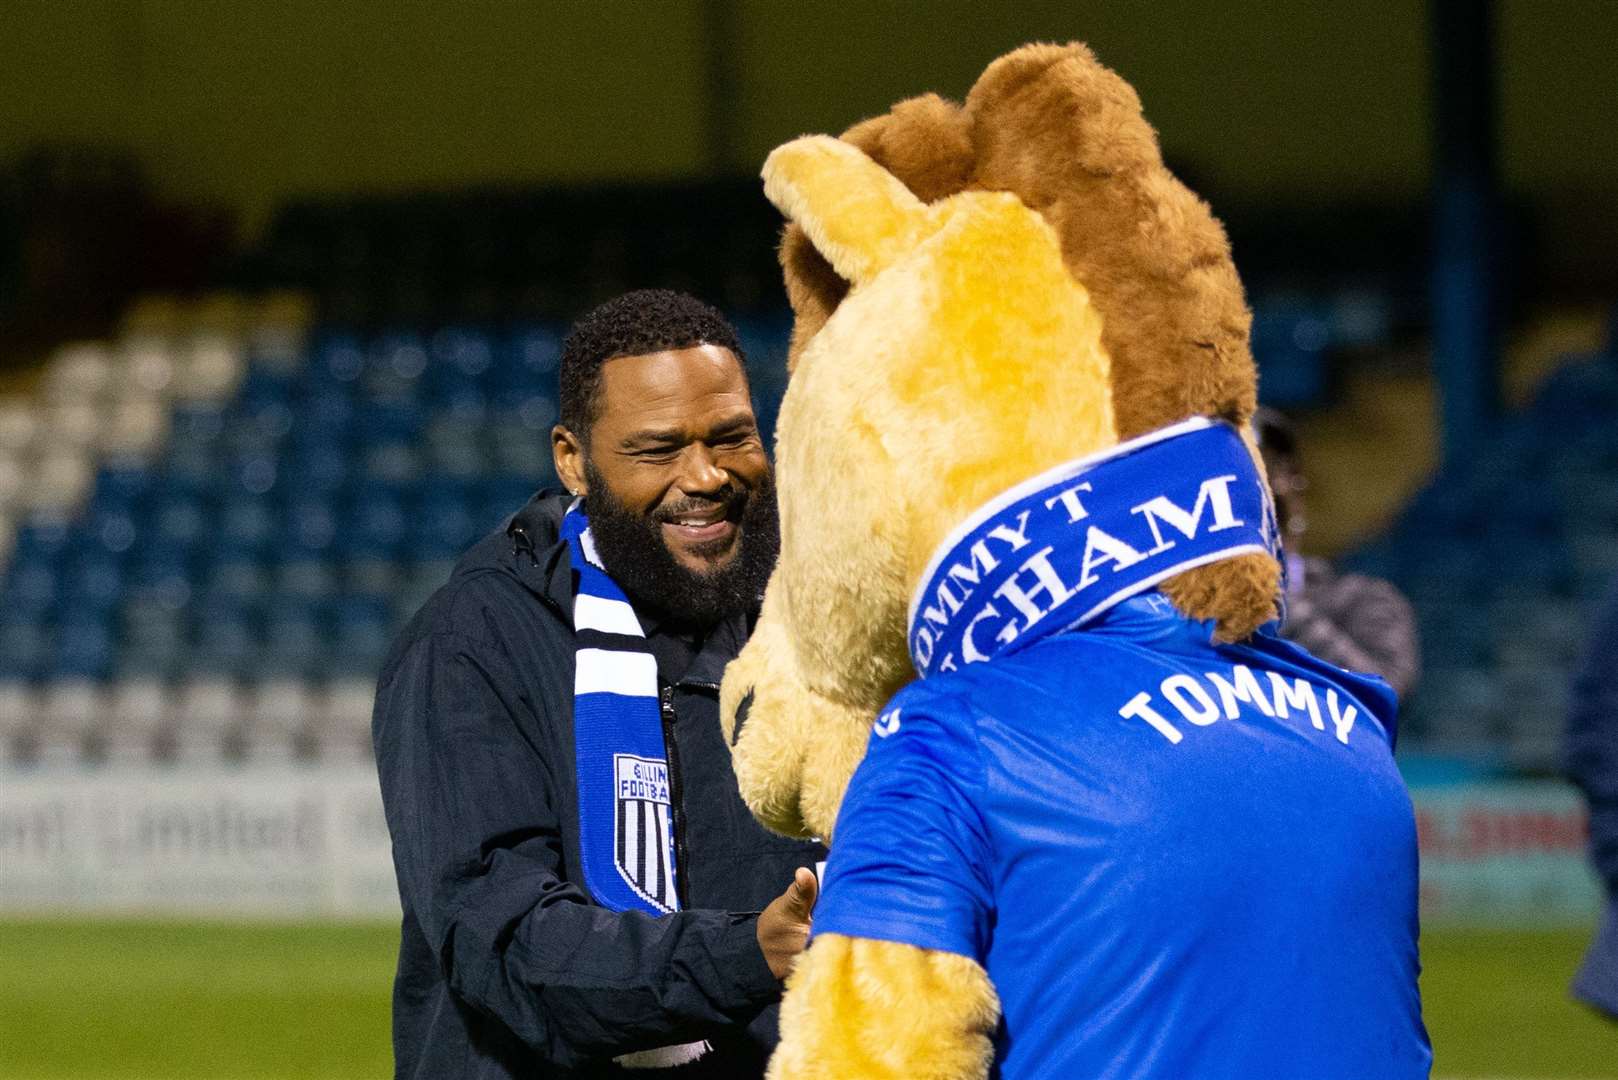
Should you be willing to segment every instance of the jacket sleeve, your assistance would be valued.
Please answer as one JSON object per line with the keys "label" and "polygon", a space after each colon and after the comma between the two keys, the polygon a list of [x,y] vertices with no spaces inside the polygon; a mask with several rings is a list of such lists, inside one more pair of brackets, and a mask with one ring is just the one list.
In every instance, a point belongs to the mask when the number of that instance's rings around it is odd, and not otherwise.
{"label": "jacket sleeve", "polygon": [[781,993],[756,941],[756,915],[696,909],[658,918],[597,908],[578,887],[561,879],[562,839],[554,770],[571,769],[571,762],[546,761],[514,718],[532,705],[521,699],[509,656],[498,643],[438,632],[410,644],[379,683],[374,726],[379,774],[402,900],[417,916],[452,992],[471,1006],[496,1018],[547,1061],[570,1066],[594,1058],[705,1038],[724,1025],[745,1024]]}
{"label": "jacket sleeve", "polygon": [[1589,803],[1592,858],[1612,895],[1618,895],[1618,591],[1611,592],[1595,620],[1588,650],[1573,683],[1566,739],[1566,770],[1571,780],[1583,790]]}

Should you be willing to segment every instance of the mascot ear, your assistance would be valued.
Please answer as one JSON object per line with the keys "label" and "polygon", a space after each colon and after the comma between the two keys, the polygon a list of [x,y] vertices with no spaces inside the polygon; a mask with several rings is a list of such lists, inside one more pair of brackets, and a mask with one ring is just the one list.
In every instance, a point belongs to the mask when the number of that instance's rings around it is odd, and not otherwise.
{"label": "mascot ear", "polygon": [[830,136],[807,136],[783,145],[770,154],[763,169],[766,195],[787,217],[797,223],[836,272],[858,289],[926,238],[932,227],[927,207],[898,180],[855,147]]}

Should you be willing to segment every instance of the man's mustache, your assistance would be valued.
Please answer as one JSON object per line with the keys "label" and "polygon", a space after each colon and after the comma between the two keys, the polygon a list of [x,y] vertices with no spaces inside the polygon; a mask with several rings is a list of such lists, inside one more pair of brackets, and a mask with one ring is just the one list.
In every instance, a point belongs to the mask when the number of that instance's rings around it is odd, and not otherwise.
{"label": "man's mustache", "polygon": [[657,508],[651,516],[660,523],[671,522],[685,516],[721,509],[727,517],[737,516],[745,507],[749,495],[744,489],[738,487],[729,489],[718,498],[706,499],[687,497],[669,505]]}

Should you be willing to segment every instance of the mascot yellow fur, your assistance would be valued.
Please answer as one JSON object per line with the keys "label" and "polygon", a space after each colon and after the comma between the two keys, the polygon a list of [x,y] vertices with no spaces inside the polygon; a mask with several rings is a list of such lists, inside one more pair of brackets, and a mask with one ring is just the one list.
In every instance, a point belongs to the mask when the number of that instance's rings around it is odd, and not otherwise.
{"label": "mascot yellow fur", "polygon": [[[1205,205],[1168,172],[1133,90],[1080,45],[1025,47],[991,64],[961,106],[931,95],[909,100],[835,138],[805,137],[777,149],[764,168],[766,193],[789,219],[781,253],[795,324],[777,445],[783,548],[754,638],[726,673],[721,706],[744,798],[762,822],[783,834],[827,837],[834,853],[828,896],[837,889],[837,813],[883,705],[918,675],[907,613],[942,545],[987,502],[1049,470],[1198,416],[1229,423],[1245,438],[1257,395],[1247,311],[1224,231]],[[983,1077],[994,1062],[1001,1003],[979,958],[891,939],[819,932],[790,980],[772,1077]],[[1151,583],[1186,618],[1204,623],[1217,643],[1242,642],[1277,614],[1281,571],[1270,553],[1247,549]]]}

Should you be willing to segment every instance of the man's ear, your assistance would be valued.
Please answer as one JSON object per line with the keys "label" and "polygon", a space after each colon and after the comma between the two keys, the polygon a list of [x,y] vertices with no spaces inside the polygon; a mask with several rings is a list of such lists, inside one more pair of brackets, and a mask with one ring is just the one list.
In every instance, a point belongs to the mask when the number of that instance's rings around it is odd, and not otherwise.
{"label": "man's ear", "polygon": [[565,488],[575,495],[586,495],[588,486],[584,470],[585,452],[583,441],[563,425],[558,424],[553,427],[551,434],[554,466],[557,476]]}

